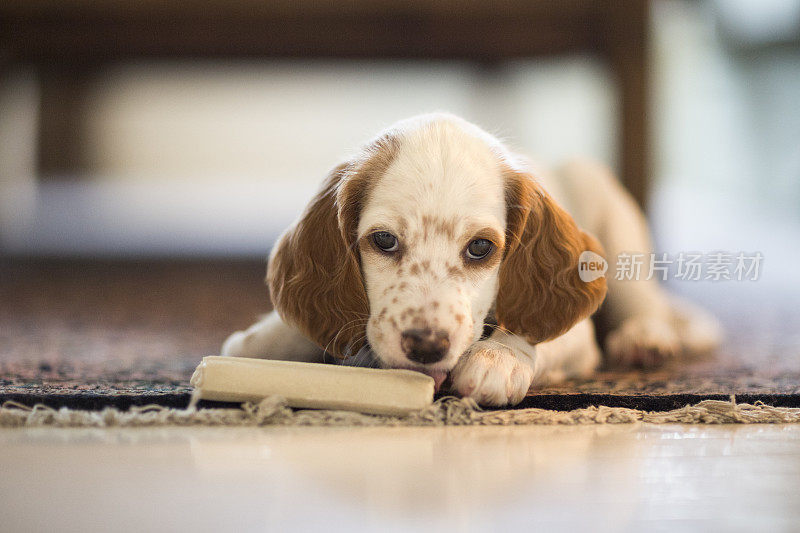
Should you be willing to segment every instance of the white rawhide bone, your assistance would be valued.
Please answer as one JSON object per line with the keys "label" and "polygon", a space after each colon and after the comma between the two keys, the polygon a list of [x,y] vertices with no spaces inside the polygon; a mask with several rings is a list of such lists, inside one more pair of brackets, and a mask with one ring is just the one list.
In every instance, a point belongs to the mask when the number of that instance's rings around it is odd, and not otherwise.
{"label": "white rawhide bone", "polygon": [[420,410],[432,404],[434,391],[434,380],[429,376],[410,370],[396,370],[349,367],[324,364],[213,356],[204,357],[191,378],[191,383],[195,390],[195,398],[220,401],[241,402],[257,402],[268,396],[279,396],[285,398],[288,406],[300,408],[337,409],[373,414],[401,415]]}

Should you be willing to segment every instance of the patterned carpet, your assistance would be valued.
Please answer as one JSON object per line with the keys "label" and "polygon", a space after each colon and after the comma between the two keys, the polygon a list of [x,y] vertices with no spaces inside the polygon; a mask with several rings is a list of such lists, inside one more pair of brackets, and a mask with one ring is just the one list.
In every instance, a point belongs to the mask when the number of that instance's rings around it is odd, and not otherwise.
{"label": "patterned carpet", "polygon": [[[73,261],[0,259],[0,401],[13,400],[30,405],[40,401],[55,407],[95,408],[109,405],[120,407],[153,403],[181,407],[189,401],[188,377],[202,356],[216,353],[227,334],[250,324],[258,315],[270,309],[263,281],[263,261]],[[713,310],[727,327],[727,342],[718,355],[699,360],[677,362],[659,370],[647,372],[602,370],[591,381],[575,382],[531,394],[521,406],[570,409],[600,404],[662,411],[706,399],[726,399],[734,393],[739,401],[762,401],[779,406],[800,406],[800,310],[793,295],[771,292],[755,283],[706,284],[673,288]]]}

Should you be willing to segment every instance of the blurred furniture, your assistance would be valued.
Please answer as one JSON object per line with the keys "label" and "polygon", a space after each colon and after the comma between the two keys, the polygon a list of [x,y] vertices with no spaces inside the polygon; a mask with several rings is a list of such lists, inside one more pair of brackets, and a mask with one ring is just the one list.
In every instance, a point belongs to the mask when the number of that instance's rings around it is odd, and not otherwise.
{"label": "blurred furniture", "polygon": [[493,64],[506,59],[564,54],[595,54],[604,60],[613,74],[619,95],[620,170],[623,182],[642,205],[646,197],[648,168],[647,85],[647,50],[648,0],[422,0],[407,3],[398,0],[348,1],[314,0],[257,2],[250,0],[191,0],[172,2],[162,0],[112,1],[88,0],[6,0],[0,4],[0,70],[33,63],[38,69],[41,82],[39,149],[39,175],[75,174],[82,170],[82,130],[87,82],[103,67],[116,62],[167,59],[222,59],[284,57],[301,58],[464,59]]}

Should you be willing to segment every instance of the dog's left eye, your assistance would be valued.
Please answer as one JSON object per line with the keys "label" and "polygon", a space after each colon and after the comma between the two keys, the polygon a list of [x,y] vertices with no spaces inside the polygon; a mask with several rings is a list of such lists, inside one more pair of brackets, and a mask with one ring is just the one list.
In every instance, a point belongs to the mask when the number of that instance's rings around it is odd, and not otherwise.
{"label": "dog's left eye", "polygon": [[466,250],[466,255],[469,259],[476,260],[482,259],[488,256],[492,251],[494,247],[493,243],[486,239],[476,239],[471,241]]}
{"label": "dog's left eye", "polygon": [[393,252],[399,249],[399,243],[397,238],[391,233],[384,231],[380,231],[372,234],[372,240],[379,249],[384,252]]}

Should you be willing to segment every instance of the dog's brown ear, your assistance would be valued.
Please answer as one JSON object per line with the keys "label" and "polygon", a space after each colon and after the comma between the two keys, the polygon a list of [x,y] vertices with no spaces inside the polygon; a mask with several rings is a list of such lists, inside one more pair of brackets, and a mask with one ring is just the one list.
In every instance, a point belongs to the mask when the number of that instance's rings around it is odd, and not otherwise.
{"label": "dog's brown ear", "polygon": [[579,229],[574,221],[528,174],[508,169],[506,173],[507,228],[505,255],[500,267],[498,292],[495,311],[499,325],[525,338],[533,344],[552,339],[564,333],[576,323],[594,312],[602,302],[606,293],[606,281],[603,277],[587,282],[582,281],[579,274],[579,257],[584,250],[603,255],[602,248],[596,239]]}
{"label": "dog's brown ear", "polygon": [[274,307],[283,319],[294,326],[328,352],[341,357],[349,350],[358,350],[363,344],[364,323],[370,311],[355,251],[343,238],[338,221],[337,195],[348,169],[346,164],[335,168],[325,180],[320,191],[312,200],[299,220],[287,230],[273,249],[267,269],[267,281]]}
{"label": "dog's brown ear", "polygon": [[394,138],[385,135],[367,147],[360,158],[338,166],[329,175],[298,221],[286,231],[273,249],[267,269],[267,280],[273,304],[279,315],[328,352],[339,358],[358,351],[365,343],[365,330],[370,310],[361,272],[357,243],[358,219],[370,188],[391,162],[396,146]]}

